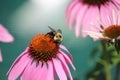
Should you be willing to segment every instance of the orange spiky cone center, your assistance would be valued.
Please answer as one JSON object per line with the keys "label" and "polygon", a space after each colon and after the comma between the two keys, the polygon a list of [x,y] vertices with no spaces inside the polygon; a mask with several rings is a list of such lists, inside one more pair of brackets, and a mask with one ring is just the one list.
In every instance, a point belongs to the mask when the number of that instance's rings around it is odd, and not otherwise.
{"label": "orange spiky cone center", "polygon": [[30,45],[30,53],[31,57],[32,57],[38,61],[40,61],[40,60],[44,62],[44,61],[47,62],[47,61],[53,59],[51,58],[56,57],[57,53],[58,53],[59,47],[53,40],[52,38],[51,40],[51,37],[47,35],[43,34],[40,34],[36,36],[31,40]]}
{"label": "orange spiky cone center", "polygon": [[110,39],[117,38],[119,35],[120,37],[120,25],[112,25],[110,26],[105,29],[104,28],[103,35],[110,38],[112,38]]}

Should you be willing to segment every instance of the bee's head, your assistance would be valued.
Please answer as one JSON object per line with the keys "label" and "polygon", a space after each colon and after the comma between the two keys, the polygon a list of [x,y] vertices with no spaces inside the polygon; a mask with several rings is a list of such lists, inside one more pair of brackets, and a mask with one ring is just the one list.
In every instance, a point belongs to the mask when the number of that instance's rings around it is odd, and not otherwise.
{"label": "bee's head", "polygon": [[55,42],[59,44],[60,43],[61,43],[63,38],[62,35],[62,31],[60,29],[56,30],[52,29],[49,25],[48,27],[52,30],[46,34],[51,36],[50,37],[55,41]]}

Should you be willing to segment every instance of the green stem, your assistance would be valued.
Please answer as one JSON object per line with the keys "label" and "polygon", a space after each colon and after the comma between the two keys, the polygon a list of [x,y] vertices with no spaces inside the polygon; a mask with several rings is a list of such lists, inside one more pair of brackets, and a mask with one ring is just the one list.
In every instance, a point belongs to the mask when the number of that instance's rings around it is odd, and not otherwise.
{"label": "green stem", "polygon": [[104,64],[105,72],[106,76],[106,80],[111,80],[110,67],[107,65],[109,65],[106,61],[106,64]]}
{"label": "green stem", "polygon": [[104,61],[103,65],[105,70],[106,80],[111,80],[111,76],[109,64],[109,53],[108,55],[106,45],[104,41],[101,41],[102,47],[102,54],[104,57],[103,56]]}

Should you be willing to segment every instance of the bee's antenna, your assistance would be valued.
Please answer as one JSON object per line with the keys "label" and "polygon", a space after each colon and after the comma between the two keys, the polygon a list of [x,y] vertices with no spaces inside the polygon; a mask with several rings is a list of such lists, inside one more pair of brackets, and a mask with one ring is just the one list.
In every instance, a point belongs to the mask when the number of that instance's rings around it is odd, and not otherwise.
{"label": "bee's antenna", "polygon": [[51,31],[56,31],[54,29],[49,26],[48,26]]}

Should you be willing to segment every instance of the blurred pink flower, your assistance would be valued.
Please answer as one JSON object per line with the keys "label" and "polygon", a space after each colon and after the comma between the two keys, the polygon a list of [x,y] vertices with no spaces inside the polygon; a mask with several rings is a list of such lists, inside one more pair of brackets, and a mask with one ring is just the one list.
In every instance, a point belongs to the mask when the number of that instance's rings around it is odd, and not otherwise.
{"label": "blurred pink flower", "polygon": [[[7,74],[8,76],[8,80],[16,80],[19,76],[21,80],[56,80],[56,72],[60,80],[67,80],[67,76],[69,76],[70,80],[73,80],[72,76],[67,64],[70,63],[70,64],[75,71],[75,68],[73,64],[72,63],[72,56],[71,56],[69,51],[62,45],[57,45],[51,38],[51,37],[44,34],[40,34],[36,36],[31,40],[29,47],[27,47],[25,51],[15,60],[13,64],[9,70]],[[65,52],[69,54],[68,55],[66,54],[65,53]]]}
{"label": "blurred pink flower", "polygon": [[[9,43],[14,41],[14,40],[13,36],[9,33],[7,29],[0,24],[0,42]],[[2,57],[1,50],[0,51],[0,63],[2,61]]]}
{"label": "blurred pink flower", "polygon": [[85,31],[87,30],[83,31],[88,34],[90,36],[95,40],[104,40],[109,41],[113,43],[117,40],[120,40],[120,12],[116,13],[115,13],[114,9],[111,13],[111,15],[109,12],[108,16],[106,13],[106,17],[105,15],[103,20],[103,16],[101,20],[96,20],[100,23],[98,24],[94,24],[94,21],[93,24],[90,24],[95,28],[91,28],[91,30]]}
{"label": "blurred pink flower", "polygon": [[70,29],[72,29],[75,25],[75,29],[76,35],[78,38],[80,35],[82,33],[82,36],[82,37],[86,37],[87,34],[85,33],[83,33],[82,32],[84,31],[82,30],[91,30],[89,29],[93,26],[89,25],[92,23],[90,23],[91,21],[95,23],[96,25],[97,23],[96,18],[102,17],[103,20],[105,16],[110,13],[113,8],[116,12],[119,10],[120,6],[120,0],[71,0],[73,1],[69,4],[67,9],[66,10],[66,17],[67,23]]}

